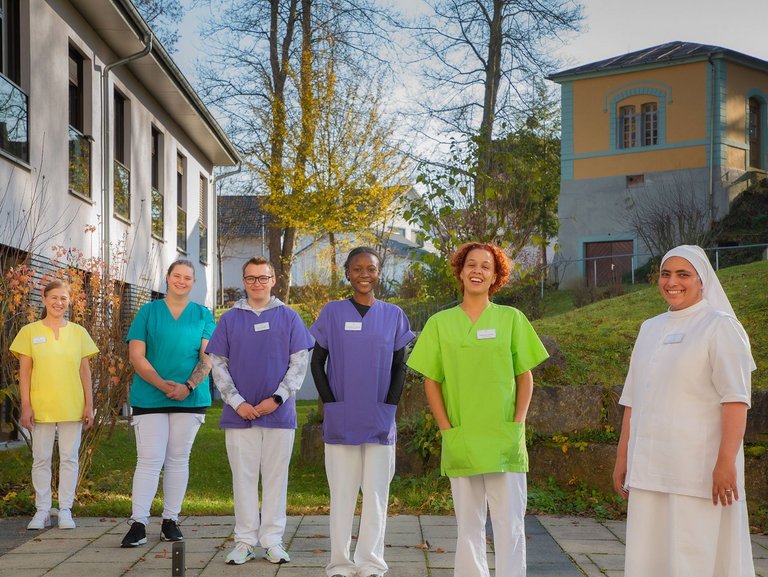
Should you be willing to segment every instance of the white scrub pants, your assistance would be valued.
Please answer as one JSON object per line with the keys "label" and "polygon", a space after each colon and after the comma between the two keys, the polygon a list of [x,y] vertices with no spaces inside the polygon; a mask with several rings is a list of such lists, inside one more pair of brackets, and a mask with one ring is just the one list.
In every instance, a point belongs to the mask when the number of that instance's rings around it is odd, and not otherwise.
{"label": "white scrub pants", "polygon": [[31,431],[33,447],[32,481],[35,492],[35,501],[36,509],[40,511],[50,511],[52,504],[52,460],[54,440],[58,428],[59,470],[58,502],[60,509],[71,509],[74,501],[79,468],[79,450],[81,439],[82,422],[77,421],[71,422],[47,423],[36,423]]}
{"label": "white scrub pants", "polygon": [[137,452],[137,464],[133,479],[132,500],[132,519],[147,526],[153,499],[156,495],[161,469],[163,472],[163,496],[164,506],[162,518],[177,521],[180,513],[187,486],[189,475],[189,459],[194,439],[205,418],[205,414],[191,413],[154,413],[133,416],[132,423],[135,432]]}
{"label": "white scrub pants", "polygon": [[526,573],[526,544],[524,518],[527,502],[527,474],[507,472],[463,477],[451,477],[450,480],[458,531],[454,568],[454,577],[490,577],[486,551],[486,516],[489,508],[493,527],[495,562],[495,576],[500,577],[524,577]]}
{"label": "white scrub pants", "polygon": [[[227,453],[232,474],[235,518],[235,542],[242,542],[254,547],[260,544],[265,549],[281,544],[286,524],[287,489],[289,464],[292,452],[295,430],[290,429],[253,426],[246,429],[227,428],[225,432]],[[259,494],[258,490],[259,476],[262,482],[262,494],[261,513],[259,509]]]}
{"label": "white scrub pants", "polygon": [[[337,574],[348,576],[359,575],[364,577],[375,574],[383,574],[389,569],[384,559],[384,541],[387,517],[389,487],[395,471],[395,445],[366,444],[356,445],[325,444],[325,463],[330,492],[330,523],[331,557],[330,562],[326,567],[326,573],[330,576]],[[350,556],[352,528],[358,495],[361,490],[363,494],[359,532],[353,560]]]}
{"label": "white scrub pants", "polygon": [[714,505],[710,499],[643,490],[632,487],[629,493],[625,566],[624,577],[689,577],[696,576],[719,577],[755,577],[753,562],[746,504],[743,495],[731,506]]}

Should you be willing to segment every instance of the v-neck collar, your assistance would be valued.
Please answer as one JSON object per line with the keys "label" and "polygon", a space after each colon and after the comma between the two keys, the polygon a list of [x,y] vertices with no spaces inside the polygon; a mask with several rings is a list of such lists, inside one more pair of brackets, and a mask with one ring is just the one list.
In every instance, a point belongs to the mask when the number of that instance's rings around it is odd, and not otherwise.
{"label": "v-neck collar", "polygon": [[165,299],[161,299],[166,310],[173,320],[177,322],[184,314],[189,307],[192,301],[188,301],[184,308],[181,311],[177,318],[173,313],[168,305],[167,301]]}

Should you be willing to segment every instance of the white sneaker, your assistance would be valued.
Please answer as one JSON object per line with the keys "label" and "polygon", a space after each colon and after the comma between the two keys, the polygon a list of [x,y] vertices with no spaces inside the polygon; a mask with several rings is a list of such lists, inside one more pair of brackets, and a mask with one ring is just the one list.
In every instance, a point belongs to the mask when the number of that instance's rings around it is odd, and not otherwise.
{"label": "white sneaker", "polygon": [[238,542],[233,550],[226,556],[226,563],[232,565],[242,565],[248,561],[256,558],[255,552],[253,547],[243,542]]}
{"label": "white sneaker", "polygon": [[73,529],[77,527],[72,517],[71,510],[67,509],[60,509],[58,515],[58,527],[61,529]]}
{"label": "white sneaker", "polygon": [[280,564],[289,562],[290,558],[288,554],[285,550],[282,544],[278,544],[269,548],[268,549],[264,557],[268,561],[275,564]]}
{"label": "white sneaker", "polygon": [[39,510],[38,509],[32,519],[27,526],[27,530],[41,530],[45,528],[50,526],[51,523],[49,511]]}

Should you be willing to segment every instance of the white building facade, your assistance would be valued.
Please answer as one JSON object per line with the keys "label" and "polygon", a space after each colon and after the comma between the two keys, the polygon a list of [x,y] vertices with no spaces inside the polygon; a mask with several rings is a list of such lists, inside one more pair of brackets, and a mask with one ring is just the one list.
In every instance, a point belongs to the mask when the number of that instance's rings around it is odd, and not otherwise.
{"label": "white building facade", "polygon": [[211,307],[214,301],[215,271],[215,205],[214,166],[236,166],[239,154],[129,0],[2,0],[0,97],[0,250],[20,250],[33,253],[39,259],[51,258],[52,244],[82,251],[86,257],[121,260],[125,283],[164,293],[164,271],[170,263],[182,257],[195,263],[197,282],[190,298]]}

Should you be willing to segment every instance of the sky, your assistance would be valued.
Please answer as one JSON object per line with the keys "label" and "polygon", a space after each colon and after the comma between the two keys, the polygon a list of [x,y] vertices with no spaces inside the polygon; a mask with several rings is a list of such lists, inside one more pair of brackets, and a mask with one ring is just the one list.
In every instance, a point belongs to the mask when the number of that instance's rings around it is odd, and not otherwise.
{"label": "sky", "polygon": [[[764,23],[768,22],[768,0],[625,0],[582,0],[582,4],[585,18],[580,32],[566,37],[564,45],[552,47],[563,63],[562,70],[676,40],[716,45],[748,54],[768,61],[768,44],[764,30]],[[181,26],[181,38],[175,60],[187,77],[194,82],[194,63],[206,45],[198,34],[204,10],[200,9],[188,12]],[[391,0],[404,15],[415,15],[423,10],[421,0]]]}
{"label": "sky", "polygon": [[567,43],[555,51],[564,62],[564,69],[593,62],[675,40],[717,45],[768,61],[768,42],[763,31],[764,26],[755,24],[768,22],[768,1],[764,0],[626,0],[584,0],[582,4],[585,17],[582,32],[568,38]]}

